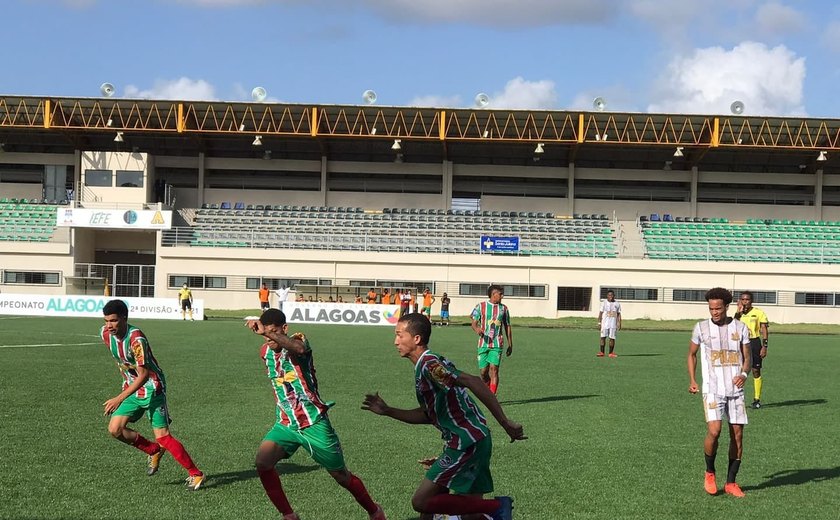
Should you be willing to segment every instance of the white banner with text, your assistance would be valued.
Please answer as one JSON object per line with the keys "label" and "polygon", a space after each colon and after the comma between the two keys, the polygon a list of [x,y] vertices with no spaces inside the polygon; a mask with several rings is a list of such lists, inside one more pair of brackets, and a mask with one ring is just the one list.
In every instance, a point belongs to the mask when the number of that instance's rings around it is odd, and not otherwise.
{"label": "white banner with text", "polygon": [[[9,315],[32,316],[64,316],[103,317],[103,307],[109,300],[116,299],[124,300],[129,309],[129,320],[136,319],[182,319],[182,310],[176,298],[143,298],[125,297],[119,298],[100,296],[78,295],[58,295],[54,296],[44,295],[0,294],[0,314]],[[195,320],[204,320],[204,309],[203,300],[194,300],[192,304],[192,315]],[[190,317],[188,312],[186,318]]]}
{"label": "white banner with text", "polygon": [[56,215],[56,226],[65,227],[99,228],[118,229],[170,229],[172,225],[172,211],[156,210],[88,209],[74,208],[58,208]]}
{"label": "white banner with text", "polygon": [[395,326],[400,316],[400,310],[398,305],[304,302],[283,302],[282,309],[286,316],[289,323],[330,324],[367,325]]}

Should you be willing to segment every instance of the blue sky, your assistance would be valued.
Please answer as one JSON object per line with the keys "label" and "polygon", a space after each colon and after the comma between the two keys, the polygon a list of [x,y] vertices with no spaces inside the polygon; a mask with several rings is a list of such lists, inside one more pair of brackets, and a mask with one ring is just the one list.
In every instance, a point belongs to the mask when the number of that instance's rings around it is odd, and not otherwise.
{"label": "blue sky", "polygon": [[605,97],[609,111],[726,114],[733,100],[743,100],[746,114],[840,118],[840,4],[824,0],[164,0],[4,0],[0,44],[4,50],[0,78],[0,95],[98,96],[101,82],[114,83],[117,97],[247,101],[254,86],[264,86],[271,101],[310,104],[360,104],[363,90],[376,90],[379,104],[469,107],[478,91],[490,95],[490,108],[573,110],[590,109],[594,96]]}

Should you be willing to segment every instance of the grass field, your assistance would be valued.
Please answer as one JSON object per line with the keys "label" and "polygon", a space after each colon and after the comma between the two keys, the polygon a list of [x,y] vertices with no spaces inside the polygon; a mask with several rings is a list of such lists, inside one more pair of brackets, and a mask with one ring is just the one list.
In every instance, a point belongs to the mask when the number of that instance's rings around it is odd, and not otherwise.
{"label": "grass field", "polygon": [[[595,358],[597,331],[517,327],[514,321],[515,355],[503,362],[499,397],[509,417],[523,424],[530,440],[510,444],[495,422],[493,468],[497,493],[514,496],[516,519],[837,518],[840,507],[840,427],[838,371],[840,352],[837,336],[771,335],[770,356],[765,360],[764,409],[750,412],[739,479],[747,497],[708,496],[702,491],[704,421],[699,397],[688,394],[685,361],[690,329],[679,332],[624,331],[618,338],[618,359]],[[260,340],[234,319],[201,322],[139,321],[167,375],[174,432],[209,478],[206,488],[192,494],[183,487],[184,471],[168,456],[155,477],[145,477],[145,455],[109,437],[101,404],[118,392],[120,379],[113,361],[96,337],[101,319],[0,318],[0,519],[105,519],[122,518],[257,519],[277,517],[252,468],[256,447],[274,420],[273,397],[257,356]],[[431,426],[409,426],[359,410],[364,393],[378,391],[392,405],[414,408],[413,367],[394,352],[392,328],[381,327],[311,326],[304,328],[313,345],[322,396],[338,402],[330,416],[342,440],[348,465],[364,482],[391,519],[415,519],[409,500],[423,473],[416,460],[440,452],[441,438]],[[302,452],[279,465],[288,497],[303,519],[367,519],[352,498]],[[431,346],[474,374],[474,337],[467,326],[434,329]],[[718,462],[719,482],[725,472],[728,435],[724,432]],[[137,429],[151,437],[149,425],[141,421]]]}

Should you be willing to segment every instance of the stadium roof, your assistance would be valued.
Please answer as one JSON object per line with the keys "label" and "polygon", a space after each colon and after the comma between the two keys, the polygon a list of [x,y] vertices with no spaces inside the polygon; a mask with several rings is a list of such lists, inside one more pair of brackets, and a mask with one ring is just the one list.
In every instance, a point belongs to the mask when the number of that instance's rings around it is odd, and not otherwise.
{"label": "stadium roof", "polygon": [[[770,117],[480,109],[457,109],[364,105],[303,105],[201,101],[147,100],[116,98],[50,98],[0,95],[0,142],[6,152],[45,153],[71,153],[77,150],[143,151],[155,155],[194,156],[201,152],[214,157],[258,157],[270,149],[274,159],[302,159],[383,162],[394,161],[393,140],[401,140],[399,152],[405,162],[440,162],[445,160],[468,164],[566,166],[571,162],[583,167],[660,169],[665,161],[671,161],[673,169],[697,168],[717,171],[798,172],[822,167],[826,172],[840,173],[840,120]],[[821,151],[827,152],[828,162],[816,163]],[[117,131],[122,132],[123,142],[114,141]],[[262,146],[252,144],[257,135],[261,136]],[[545,153],[534,154],[539,142]]]}

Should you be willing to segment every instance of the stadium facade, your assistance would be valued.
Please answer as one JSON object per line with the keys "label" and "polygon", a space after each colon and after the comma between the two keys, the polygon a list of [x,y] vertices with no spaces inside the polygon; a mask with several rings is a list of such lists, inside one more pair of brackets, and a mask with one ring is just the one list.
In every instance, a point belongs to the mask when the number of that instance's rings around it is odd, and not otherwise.
{"label": "stadium facade", "polygon": [[[490,282],[503,284],[513,313],[522,316],[595,316],[606,289],[615,289],[626,318],[678,319],[707,315],[701,294],[711,286],[753,290],[773,322],[839,323],[840,217],[840,121],[823,119],[434,108],[0,96],[0,293],[24,295],[102,294],[104,283],[112,296],[176,298],[177,288],[187,282],[210,309],[257,308],[256,289],[264,282],[274,289],[291,284],[308,298],[352,297],[374,287],[428,289],[451,295],[453,316],[467,314]],[[494,249],[491,244],[515,240],[513,249]]]}

